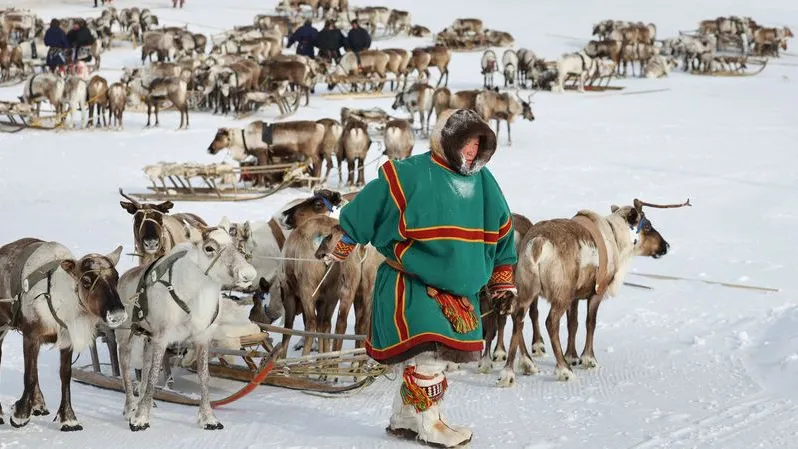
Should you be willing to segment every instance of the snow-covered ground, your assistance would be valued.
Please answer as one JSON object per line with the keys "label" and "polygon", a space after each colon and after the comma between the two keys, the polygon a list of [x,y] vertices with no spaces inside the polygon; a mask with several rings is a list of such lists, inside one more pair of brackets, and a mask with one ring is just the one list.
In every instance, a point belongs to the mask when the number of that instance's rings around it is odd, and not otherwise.
{"label": "snow-covered ground", "polygon": [[[445,406],[452,421],[475,429],[472,447],[523,448],[798,448],[798,299],[791,283],[798,275],[793,259],[798,242],[798,177],[794,147],[798,134],[795,106],[798,58],[785,55],[754,78],[711,78],[676,73],[664,80],[617,80],[627,90],[670,89],[643,95],[538,93],[534,100],[535,122],[518,121],[513,128],[513,147],[506,146],[506,131],[502,129],[499,149],[490,164],[513,210],[534,220],[570,216],[583,207],[609,213],[610,204],[630,204],[633,198],[662,203],[691,199],[694,208],[649,211],[650,219],[672,246],[666,258],[634,261],[633,271],[780,288],[780,293],[764,293],[691,281],[665,281],[630,275],[627,281],[653,286],[653,291],[628,287],[601,307],[596,341],[598,369],[576,369],[577,379],[568,383],[554,381],[552,356],[539,359],[540,375],[519,378],[512,389],[495,388],[498,371],[482,376],[470,365],[451,375]],[[144,130],[145,114],[126,113],[126,131],[24,132],[0,135],[0,243],[31,236],[63,242],[76,253],[109,252],[120,243],[131,253],[131,217],[119,207],[117,188],[140,192],[148,184],[140,168],[156,161],[220,161],[206,152],[217,127],[246,123],[208,114],[192,113],[190,130],[177,132],[178,114],[162,113],[160,129]],[[123,395],[73,383],[73,405],[85,431],[61,434],[51,416],[35,419],[22,430],[0,425],[0,448],[77,447],[383,448],[416,446],[389,438],[384,432],[398,380],[382,378],[359,395],[331,400],[264,386],[246,398],[216,411],[226,429],[210,433],[195,426],[195,408],[159,403],[150,430],[132,435],[122,414]],[[606,18],[656,22],[660,39],[695,27],[700,19],[744,14],[772,27],[798,23],[798,4],[787,0],[760,2],[728,0],[649,2],[622,0],[564,2],[560,1],[386,0],[381,4],[411,11],[414,22],[438,31],[457,17],[481,17],[488,27],[512,32],[518,45],[549,59],[580,48],[590,39],[591,24]],[[168,0],[118,1],[116,7],[149,7],[165,25],[184,25],[207,34],[250,22],[256,13],[269,13],[273,2],[189,0],[184,10],[173,10]],[[265,220],[286,201],[307,192],[292,189],[265,200],[240,203],[178,203],[176,210],[196,212],[214,224],[224,215],[233,220]],[[18,333],[6,338],[0,375],[0,400],[7,414],[22,391],[22,347]],[[17,0],[6,5],[31,7],[44,18],[97,15],[90,1]],[[390,108],[391,99],[337,101],[315,98],[291,119],[339,118],[340,106]],[[448,87],[454,90],[480,87],[479,53],[455,53]],[[52,414],[59,402],[57,351],[43,350],[40,362],[41,385]],[[115,82],[121,67],[138,65],[139,52],[123,46],[103,55],[104,76]],[[428,38],[375,41],[376,48],[430,45]],[[241,384],[214,379],[213,391],[220,394]],[[0,99],[15,99],[22,85],[0,90]],[[133,258],[124,257],[119,270],[133,267]],[[272,118],[277,112],[263,112],[249,120]],[[417,141],[415,153],[426,151],[426,141]],[[370,166],[366,176],[374,178],[377,165]],[[76,365],[89,363],[86,352]],[[192,374],[178,384],[190,385]]]}

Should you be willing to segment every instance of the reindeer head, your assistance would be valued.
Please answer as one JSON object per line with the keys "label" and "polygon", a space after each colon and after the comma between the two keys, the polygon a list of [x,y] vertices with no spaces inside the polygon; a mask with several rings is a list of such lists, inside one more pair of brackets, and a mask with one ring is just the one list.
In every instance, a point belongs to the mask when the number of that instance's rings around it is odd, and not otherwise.
{"label": "reindeer head", "polygon": [[195,251],[197,264],[206,275],[225,286],[233,285],[239,288],[246,288],[250,286],[257,276],[256,269],[246,261],[244,255],[240,252],[236,242],[230,235],[230,221],[225,216],[216,227],[202,229],[202,240],[193,243]]}
{"label": "reindeer head", "polygon": [[393,110],[397,110],[401,107],[406,107],[406,103],[404,97],[406,93],[401,91],[395,96],[395,100],[391,106]]}
{"label": "reindeer head", "polygon": [[339,207],[342,201],[340,193],[325,189],[320,189],[311,197],[285,210],[282,214],[282,225],[287,229],[291,230],[295,229],[310,218],[320,215],[329,215],[333,213],[335,208]]}
{"label": "reindeer head", "polygon": [[233,140],[232,136],[233,130],[228,128],[219,128],[212,142],[208,148],[208,153],[214,155],[220,151],[228,147],[232,144]]}
{"label": "reindeer head", "polygon": [[170,200],[159,204],[142,204],[125,194],[120,190],[120,194],[130,202],[120,201],[120,206],[134,216],[133,231],[134,229],[134,239],[136,246],[146,254],[157,254],[163,249],[163,218],[174,205]]}
{"label": "reindeer head", "polygon": [[521,113],[521,117],[529,121],[534,121],[535,119],[534,115],[531,108],[531,104],[533,103],[532,98],[537,91],[533,91],[527,98],[526,101],[520,97],[516,89],[516,96],[518,101],[521,105],[522,109]]}
{"label": "reindeer head", "polygon": [[70,259],[61,262],[61,268],[69,274],[76,282],[78,295],[81,303],[92,315],[99,317],[112,328],[116,328],[127,320],[127,314],[118,294],[117,287],[119,275],[116,269],[122,250],[122,246],[118,246],[114,251],[107,255],[89,254],[77,261]]}
{"label": "reindeer head", "polygon": [[314,254],[317,259],[323,259],[325,255],[333,251],[345,233],[339,224],[332,226],[330,234],[327,235],[322,238]]}
{"label": "reindeer head", "polygon": [[660,205],[643,202],[635,198],[632,206],[619,207],[615,205],[611,206],[611,212],[622,217],[629,226],[632,241],[634,248],[634,255],[657,259],[667,254],[669,248],[669,244],[655,228],[645,214],[643,210],[645,206],[656,208],[675,208],[687,206],[691,206],[689,199],[685,203],[669,205]]}

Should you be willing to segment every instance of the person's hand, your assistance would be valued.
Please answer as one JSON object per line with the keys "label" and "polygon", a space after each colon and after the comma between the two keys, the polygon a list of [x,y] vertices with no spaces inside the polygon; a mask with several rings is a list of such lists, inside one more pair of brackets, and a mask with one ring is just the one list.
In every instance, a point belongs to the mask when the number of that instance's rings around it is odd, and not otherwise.
{"label": "person's hand", "polygon": [[334,252],[329,252],[324,255],[323,258],[324,263],[329,266],[330,264],[343,262],[345,260],[345,256],[343,257],[339,255]]}

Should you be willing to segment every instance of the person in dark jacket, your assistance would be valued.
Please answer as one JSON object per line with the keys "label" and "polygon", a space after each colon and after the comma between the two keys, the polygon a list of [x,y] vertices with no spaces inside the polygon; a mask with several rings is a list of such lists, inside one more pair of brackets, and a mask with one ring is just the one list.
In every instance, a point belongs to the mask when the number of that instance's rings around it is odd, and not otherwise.
{"label": "person in dark jacket", "polygon": [[73,62],[79,60],[86,62],[91,62],[92,58],[90,48],[96,40],[87,26],[85,21],[81,19],[77,21],[73,24],[73,28],[66,36],[71,48],[73,49]]}
{"label": "person in dark jacket", "polygon": [[45,34],[44,39],[44,44],[49,48],[46,59],[46,63],[52,72],[55,72],[66,64],[67,60],[67,51],[71,47],[66,34],[61,28],[59,19],[52,19],[49,28]]}
{"label": "person in dark jacket", "polygon": [[291,47],[296,41],[297,45],[296,54],[306,56],[310,58],[315,59],[314,43],[319,33],[312,25],[311,20],[306,20],[304,25],[295,31],[290,37],[287,44],[287,47]]}
{"label": "person in dark jacket", "polygon": [[336,28],[334,21],[328,20],[325,24],[324,29],[317,34],[314,46],[319,49],[319,57],[326,60],[333,60],[337,63],[341,57],[340,49],[347,46],[346,38],[340,30]]}
{"label": "person in dark jacket", "polygon": [[360,26],[357,20],[353,20],[351,23],[352,28],[350,30],[347,36],[347,46],[355,55],[358,66],[359,68],[361,64],[359,54],[360,52],[368,49],[371,44],[371,38],[368,32]]}

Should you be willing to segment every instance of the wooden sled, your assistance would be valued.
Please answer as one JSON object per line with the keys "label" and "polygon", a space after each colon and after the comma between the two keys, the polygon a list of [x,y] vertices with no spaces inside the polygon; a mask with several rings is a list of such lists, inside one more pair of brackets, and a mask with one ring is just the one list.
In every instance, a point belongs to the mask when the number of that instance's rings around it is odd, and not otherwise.
{"label": "wooden sled", "polygon": [[719,58],[732,58],[737,59],[748,67],[752,65],[758,65],[759,69],[747,71],[745,69],[739,68],[736,70],[713,70],[709,71],[691,70],[689,74],[707,76],[730,77],[739,77],[754,76],[762,72],[767,67],[768,60],[750,59],[744,56],[733,57],[725,56],[727,57],[717,56],[714,59],[719,60]]}
{"label": "wooden sled", "polygon": [[0,132],[13,133],[18,132],[26,128],[49,130],[60,128],[64,119],[66,114],[59,115],[55,114],[40,116],[36,116],[34,111],[32,105],[19,102],[0,101]]}
{"label": "wooden sled", "polygon": [[[585,85],[583,89],[587,92],[594,92],[615,91],[619,91],[625,89],[625,86],[607,86],[589,85]],[[578,91],[578,84],[565,84],[564,87],[566,91]]]}
{"label": "wooden sled", "polygon": [[[333,396],[362,389],[370,385],[379,376],[388,371],[384,365],[365,363],[365,349],[358,349],[278,359],[283,349],[283,344],[272,345],[269,335],[265,332],[240,338],[241,350],[211,347],[209,352],[213,355],[232,355],[241,357],[243,364],[230,365],[222,360],[209,362],[210,374],[215,377],[245,382],[245,386],[223,398],[213,400],[211,404],[216,407],[231,403],[245,396],[261,385],[272,386],[294,390],[321,393]],[[100,364],[96,346],[91,347],[92,364],[72,370],[72,377],[76,382],[114,391],[125,392],[116,355],[117,345],[112,331],[104,333],[109,350],[110,363]],[[185,393],[162,387],[156,387],[154,398],[161,401],[192,406],[199,406],[199,395]],[[291,330],[271,325],[258,325],[277,333],[343,340],[362,340],[366,336],[329,334]],[[355,382],[334,384],[311,378],[320,372],[334,376],[338,379],[355,377]],[[361,365],[339,368],[339,364],[364,360]],[[170,377],[171,367],[167,364],[165,368],[165,377]],[[196,372],[196,367],[192,364],[186,371]]]}

